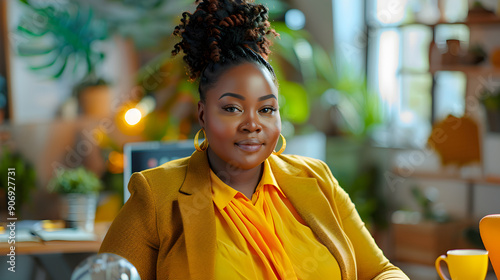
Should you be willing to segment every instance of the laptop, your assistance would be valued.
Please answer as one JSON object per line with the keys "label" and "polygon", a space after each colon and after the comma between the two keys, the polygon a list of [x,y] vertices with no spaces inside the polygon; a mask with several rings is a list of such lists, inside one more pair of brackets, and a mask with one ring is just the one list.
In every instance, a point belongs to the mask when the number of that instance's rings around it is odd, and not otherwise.
{"label": "laptop", "polygon": [[166,142],[155,141],[147,142],[125,143],[124,148],[124,202],[126,202],[130,196],[128,189],[128,184],[131,176],[134,172],[138,172],[147,169],[153,168],[163,164],[169,161],[190,156],[195,150],[193,143],[193,140],[184,140],[186,141]]}

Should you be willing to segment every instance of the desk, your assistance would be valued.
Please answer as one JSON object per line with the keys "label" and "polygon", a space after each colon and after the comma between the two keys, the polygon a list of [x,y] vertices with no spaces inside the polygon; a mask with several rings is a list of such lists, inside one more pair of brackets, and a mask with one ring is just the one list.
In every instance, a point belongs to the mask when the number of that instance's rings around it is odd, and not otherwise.
{"label": "desk", "polygon": [[[110,223],[95,224],[96,241],[55,241],[35,242],[31,241],[23,242],[17,242],[12,246],[15,246],[16,260],[16,279],[22,280],[41,279],[64,280],[70,279],[71,273],[78,264],[86,258],[97,253],[100,247],[103,238],[109,227]],[[12,279],[12,272],[8,272],[7,267],[8,254],[10,250],[11,245],[6,242],[0,242],[0,279]]]}
{"label": "desk", "polygon": [[4,242],[0,243],[0,255],[4,256],[10,252],[10,246],[15,246],[15,251],[16,255],[32,255],[36,254],[77,253],[97,253],[101,245],[101,241],[48,241],[43,243],[41,242],[16,242],[16,244],[10,245]]}
{"label": "desk", "polygon": [[[96,241],[59,241],[59,240],[40,242],[29,241],[25,242],[17,242],[14,244],[16,251],[16,255],[48,254],[61,253],[97,253],[100,247],[102,241],[111,223],[109,222],[95,223],[95,231]],[[6,242],[0,242],[0,256],[7,255],[10,251],[10,247],[11,245]]]}

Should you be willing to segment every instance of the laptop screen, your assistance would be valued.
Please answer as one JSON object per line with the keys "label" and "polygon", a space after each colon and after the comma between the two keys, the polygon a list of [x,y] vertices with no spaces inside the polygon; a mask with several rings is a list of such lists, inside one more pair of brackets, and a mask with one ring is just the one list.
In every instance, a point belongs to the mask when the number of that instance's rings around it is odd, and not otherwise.
{"label": "laptop screen", "polygon": [[163,164],[169,161],[190,156],[195,150],[192,140],[185,140],[187,141],[173,142],[161,142],[157,141],[151,142],[147,142],[127,143],[124,147],[124,203],[128,200],[130,194],[128,190],[128,185],[130,177],[134,172],[138,172],[147,169],[153,168]]}

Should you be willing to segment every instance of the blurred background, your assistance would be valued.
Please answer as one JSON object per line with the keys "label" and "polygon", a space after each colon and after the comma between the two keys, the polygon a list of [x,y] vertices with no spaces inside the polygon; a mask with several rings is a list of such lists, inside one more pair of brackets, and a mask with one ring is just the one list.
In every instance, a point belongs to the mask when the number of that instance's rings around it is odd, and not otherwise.
{"label": "blurred background", "polygon": [[[485,215],[500,212],[500,0],[356,0],[346,1],[324,0],[258,0],[269,8],[272,24],[280,35],[274,45],[270,61],[276,70],[280,85],[280,102],[284,135],[289,143],[286,153],[307,155],[324,160],[354,202],[360,214],[388,258],[397,264],[413,279],[438,279],[433,266],[435,258],[452,248],[483,248],[477,223]],[[30,268],[15,275],[20,279],[66,279],[79,261],[98,250],[99,243],[127,196],[124,186],[132,169],[126,146],[138,142],[159,145],[193,139],[199,128],[197,117],[197,86],[188,81],[182,57],[171,58],[171,51],[177,40],[171,34],[183,11],[194,11],[194,0],[0,0],[0,223],[8,218],[8,168],[16,168],[15,215],[31,233],[19,237],[16,266]],[[71,225],[80,218],[71,218],[71,205],[90,205],[90,210],[74,210],[87,215],[83,226]],[[153,154],[144,160],[141,169],[157,166],[170,158]],[[69,227],[82,229],[78,238],[44,233]],[[0,276],[8,270],[5,254],[9,253],[6,239],[1,239]],[[7,238],[9,231],[3,225],[0,234]]]}

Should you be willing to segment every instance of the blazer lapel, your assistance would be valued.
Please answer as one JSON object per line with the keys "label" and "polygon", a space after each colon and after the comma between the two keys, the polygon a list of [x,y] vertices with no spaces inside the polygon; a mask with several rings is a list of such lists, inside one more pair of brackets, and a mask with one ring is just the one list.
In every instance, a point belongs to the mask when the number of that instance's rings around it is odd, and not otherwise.
{"label": "blazer lapel", "polygon": [[191,279],[214,279],[216,240],[216,229],[213,203],[210,185],[210,179],[208,161],[206,156],[206,152],[194,152],[188,164],[185,181],[179,190],[180,194],[178,199],[183,225],[188,260]]}
{"label": "blazer lapel", "polygon": [[[215,274],[216,231],[213,201],[211,195],[209,168],[206,152],[194,152],[189,162],[184,183],[179,190],[180,194],[178,200],[183,223],[187,254],[191,279],[213,279]],[[270,157],[271,168],[280,187],[301,216],[333,255],[339,264],[343,279],[356,279],[356,268],[353,255],[351,251],[348,239],[345,235],[334,213],[329,201],[325,198],[315,178],[305,177],[300,174],[302,170],[275,156]],[[327,177],[327,174],[320,174]]]}
{"label": "blazer lapel", "polygon": [[353,256],[349,242],[338,221],[330,204],[334,203],[327,200],[323,194],[315,178],[300,176],[302,170],[273,155],[270,162],[273,173],[280,187],[297,211],[317,236],[322,243],[326,246],[336,259],[341,270],[342,275],[342,279],[356,279],[356,268]]}

